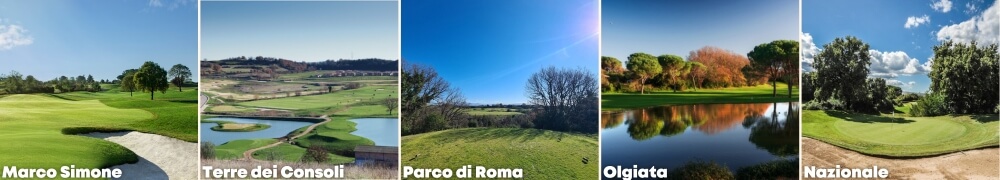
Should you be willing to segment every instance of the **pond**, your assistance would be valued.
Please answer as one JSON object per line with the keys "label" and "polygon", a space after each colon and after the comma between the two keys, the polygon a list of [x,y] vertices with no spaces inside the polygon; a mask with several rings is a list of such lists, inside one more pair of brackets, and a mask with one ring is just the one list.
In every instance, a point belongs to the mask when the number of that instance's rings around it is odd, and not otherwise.
{"label": "pond", "polygon": [[399,120],[392,118],[361,118],[357,119],[353,119],[350,121],[357,123],[356,128],[358,129],[352,133],[352,134],[370,139],[378,146],[399,146]]}
{"label": "pond", "polygon": [[602,112],[601,150],[603,166],[617,166],[630,167],[635,164],[641,167],[665,167],[669,169],[677,168],[690,161],[712,161],[728,167],[733,172],[740,168],[779,159],[787,159],[798,158],[799,122],[798,116],[799,110],[798,103],[757,103],[755,104],[705,104],[666,106],[636,109],[613,112]]}
{"label": "pond", "polygon": [[248,118],[219,117],[217,118],[209,118],[205,120],[224,121],[228,121],[238,123],[257,123],[270,125],[271,127],[263,130],[248,132],[221,132],[212,130],[209,128],[216,126],[216,123],[200,123],[201,135],[201,142],[211,142],[216,145],[220,145],[226,142],[239,139],[250,139],[273,138],[277,138],[282,137],[295,130],[315,123],[309,122],[278,120],[252,119]]}

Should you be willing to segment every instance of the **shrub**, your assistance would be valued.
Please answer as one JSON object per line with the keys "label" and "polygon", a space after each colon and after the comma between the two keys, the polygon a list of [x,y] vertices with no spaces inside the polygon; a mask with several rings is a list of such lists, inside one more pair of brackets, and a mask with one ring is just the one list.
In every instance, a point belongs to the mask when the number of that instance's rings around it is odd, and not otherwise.
{"label": "shrub", "polygon": [[734,175],[728,169],[728,168],[717,163],[712,162],[696,161],[691,161],[680,167],[674,169],[669,172],[667,179],[672,180],[704,179],[723,180],[735,179]]}
{"label": "shrub", "polygon": [[769,162],[741,168],[736,171],[736,179],[788,179],[798,177],[798,160],[775,160]]}
{"label": "shrub", "polygon": [[911,105],[911,109],[908,115],[913,116],[935,116],[944,115],[948,113],[948,108],[943,95],[937,93],[927,94],[924,98],[919,99],[915,105]]}
{"label": "shrub", "polygon": [[328,151],[324,148],[318,145],[313,145],[309,147],[308,147],[306,151],[301,158],[301,161],[306,163],[310,162],[323,163],[328,161]]}
{"label": "shrub", "polygon": [[424,118],[423,127],[421,132],[428,132],[440,130],[447,129],[447,121],[441,115],[437,114],[431,114]]}
{"label": "shrub", "polygon": [[823,107],[821,102],[818,102],[818,100],[812,100],[814,101],[809,101],[803,104],[803,109],[810,110],[823,110]]}
{"label": "shrub", "polygon": [[201,159],[214,159],[215,157],[215,146],[213,143],[209,142],[202,142],[200,148],[200,155]]}

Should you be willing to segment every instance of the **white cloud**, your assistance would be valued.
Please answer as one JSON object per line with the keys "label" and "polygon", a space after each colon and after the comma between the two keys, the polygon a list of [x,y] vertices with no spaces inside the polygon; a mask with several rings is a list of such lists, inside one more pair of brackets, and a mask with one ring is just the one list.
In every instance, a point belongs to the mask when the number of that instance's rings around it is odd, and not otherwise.
{"label": "white cloud", "polygon": [[886,84],[903,88],[908,88],[913,87],[916,83],[915,81],[903,82],[898,80],[892,79],[886,79]]}
{"label": "white cloud", "polygon": [[952,40],[953,41],[964,43],[975,41],[983,45],[1000,43],[997,36],[1000,36],[1000,7],[998,7],[999,1],[995,1],[990,7],[986,9],[979,15],[975,16],[970,19],[957,24],[948,25],[941,28],[936,35],[938,41]]}
{"label": "white cloud", "polygon": [[18,46],[28,45],[33,43],[33,37],[28,34],[28,30],[24,29],[22,26],[14,24],[8,24],[0,18],[0,51],[4,50],[8,50]]}
{"label": "white cloud", "polygon": [[979,7],[971,2],[967,2],[965,6],[966,6],[966,10],[964,11],[966,14],[970,14],[970,15],[975,13],[979,11]]}
{"label": "white cloud", "polygon": [[912,16],[908,17],[904,27],[908,29],[919,26],[919,25],[929,23],[930,21],[929,17],[928,15],[924,15],[920,17],[918,17]]}
{"label": "white cloud", "polygon": [[819,53],[820,49],[813,43],[813,39],[811,35],[807,33],[800,32],[800,53],[801,67],[804,72],[813,71],[812,66],[814,57]]}
{"label": "white cloud", "polygon": [[931,7],[936,11],[946,13],[950,11],[952,7],[952,2],[949,0],[939,0],[941,1],[936,1],[931,4]]}
{"label": "white cloud", "polygon": [[928,72],[926,67],[924,69],[917,59],[909,57],[904,51],[881,52],[876,50],[869,50],[869,54],[871,62],[869,69],[869,73],[871,77],[894,78],[901,75],[906,76]]}
{"label": "white cloud", "polygon": [[196,0],[149,0],[148,5],[151,7],[158,8],[165,7],[172,10],[182,6],[188,5],[190,3],[195,3]]}

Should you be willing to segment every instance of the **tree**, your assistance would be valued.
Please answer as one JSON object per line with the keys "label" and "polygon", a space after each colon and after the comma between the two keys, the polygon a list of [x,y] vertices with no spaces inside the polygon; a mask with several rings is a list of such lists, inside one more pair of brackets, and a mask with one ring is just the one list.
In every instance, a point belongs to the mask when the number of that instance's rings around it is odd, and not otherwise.
{"label": "tree", "polygon": [[769,79],[773,88],[772,95],[776,97],[776,83],[778,77],[790,77],[785,81],[789,84],[788,89],[788,97],[792,97],[792,85],[790,76],[793,71],[797,77],[798,73],[796,66],[795,70],[791,70],[792,66],[788,66],[787,64],[798,64],[798,42],[794,40],[777,40],[771,42],[758,45],[750,52],[746,55],[750,60],[750,64],[755,70],[764,71]]}
{"label": "tree", "polygon": [[870,65],[869,46],[868,44],[853,36],[848,36],[844,38],[836,38],[831,43],[823,45],[822,51],[815,57],[813,66],[816,71],[815,84],[815,98],[822,101],[834,99],[844,102],[845,107],[838,107],[853,110],[861,110],[854,107],[857,105],[862,105],[869,102],[863,101],[867,95],[867,91],[863,88],[857,87],[866,83],[868,72],[868,66]]}
{"label": "tree", "polygon": [[327,162],[329,160],[328,157],[329,151],[326,150],[326,149],[319,145],[310,145],[306,150],[306,151],[301,158],[301,161],[306,163],[310,162],[321,163]]}
{"label": "tree", "polygon": [[598,104],[597,81],[592,74],[582,69],[558,69],[554,67],[549,67],[541,70],[531,75],[528,80],[525,88],[525,92],[530,104],[542,108],[541,116],[536,119],[534,124],[537,128],[561,131],[573,131],[587,133],[597,133],[599,110]]}
{"label": "tree", "polygon": [[401,113],[408,116],[402,116],[402,134],[406,135],[426,132],[435,129],[440,125],[447,124],[444,120],[453,119],[460,119],[459,117],[465,114],[461,108],[467,105],[464,98],[458,89],[450,87],[449,83],[439,76],[433,68],[415,64],[404,65],[401,75],[401,88],[400,97],[402,101],[401,107]]}
{"label": "tree", "polygon": [[392,114],[393,110],[395,110],[398,106],[398,100],[399,99],[390,97],[383,100],[383,105],[387,107],[388,110],[387,110],[390,115]]}
{"label": "tree", "polygon": [[123,74],[118,76],[119,82],[120,82],[121,90],[124,91],[130,92],[130,98],[133,94],[131,93],[133,92],[137,89],[136,87],[135,80],[134,76],[138,69],[130,69],[123,71]]}
{"label": "tree", "polygon": [[943,96],[943,102],[948,109],[948,113],[968,114],[973,113],[994,113],[1000,99],[1000,79],[998,79],[1000,66],[997,44],[982,45],[972,42],[967,44],[946,41],[934,47],[934,55],[931,71],[928,75],[931,80],[930,90]]}
{"label": "tree", "polygon": [[624,75],[625,69],[622,64],[623,63],[614,57],[602,56],[601,59],[601,85],[602,91],[608,92],[615,91],[621,88],[622,81],[624,80]]}
{"label": "tree", "polygon": [[169,72],[168,75],[172,78],[171,83],[178,87],[179,92],[182,92],[182,87],[184,83],[188,81],[192,74],[189,68],[181,64],[177,64],[173,66],[172,67]]}
{"label": "tree", "polygon": [[169,86],[167,79],[167,72],[161,67],[157,63],[150,61],[146,61],[141,67],[134,75],[134,79],[136,88],[141,90],[144,92],[149,92],[152,101],[154,99],[154,95],[157,90],[164,94]]}
{"label": "tree", "polygon": [[665,54],[657,57],[658,64],[661,66],[662,70],[658,77],[660,84],[676,92],[683,89],[684,83],[684,76],[687,76],[690,71],[691,67],[682,57],[675,55]]}
{"label": "tree", "polygon": [[632,72],[639,76],[640,94],[644,94],[645,81],[651,77],[662,72],[662,68],[657,61],[657,58],[649,54],[643,53],[633,53],[628,57],[627,68]]}
{"label": "tree", "polygon": [[747,81],[743,74],[742,69],[749,64],[749,60],[743,55],[734,53],[727,50],[716,47],[707,46],[691,52],[690,53],[687,59],[691,62],[696,62],[700,63],[706,67],[705,79],[701,84],[705,87],[735,87],[745,85]]}

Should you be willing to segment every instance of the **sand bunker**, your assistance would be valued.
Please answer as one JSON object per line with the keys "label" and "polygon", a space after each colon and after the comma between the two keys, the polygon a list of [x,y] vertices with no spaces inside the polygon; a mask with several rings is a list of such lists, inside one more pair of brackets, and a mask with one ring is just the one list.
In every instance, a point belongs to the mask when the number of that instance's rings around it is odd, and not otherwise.
{"label": "sand bunker", "polygon": [[924,158],[906,159],[891,159],[869,156],[828,144],[809,138],[802,138],[802,166],[832,167],[839,165],[844,168],[870,168],[875,165],[889,170],[891,179],[998,179],[1000,175],[1000,156],[996,156],[1000,152],[1000,148],[990,148],[971,150]]}
{"label": "sand bunker", "polygon": [[85,136],[104,139],[121,145],[135,152],[140,158],[139,162],[134,164],[125,164],[112,167],[121,169],[123,173],[122,179],[198,179],[198,144],[184,141],[160,135],[137,132],[130,132],[106,133],[98,133],[80,134]]}

